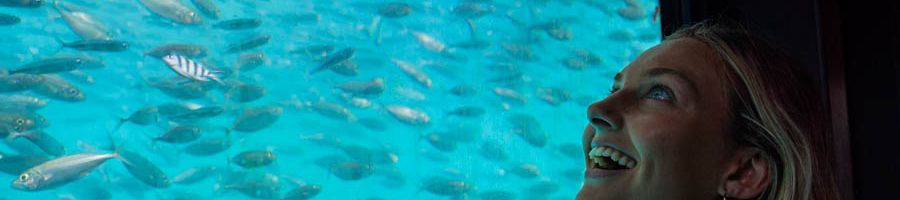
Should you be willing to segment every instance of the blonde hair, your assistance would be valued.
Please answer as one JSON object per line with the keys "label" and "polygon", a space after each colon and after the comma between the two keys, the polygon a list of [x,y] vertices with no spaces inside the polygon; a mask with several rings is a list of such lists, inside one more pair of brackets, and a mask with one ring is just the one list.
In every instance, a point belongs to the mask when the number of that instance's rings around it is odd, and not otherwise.
{"label": "blonde hair", "polygon": [[717,58],[724,66],[720,69],[726,83],[732,123],[729,129],[736,144],[756,148],[770,161],[770,185],[757,199],[776,200],[811,199],[823,199],[838,198],[834,193],[834,178],[829,174],[830,166],[825,159],[814,157],[818,155],[830,155],[823,142],[827,132],[822,123],[821,103],[810,82],[785,53],[769,45],[763,40],[750,34],[742,28],[726,28],[722,25],[706,21],[679,30],[665,39],[691,38],[703,42],[717,54]]}

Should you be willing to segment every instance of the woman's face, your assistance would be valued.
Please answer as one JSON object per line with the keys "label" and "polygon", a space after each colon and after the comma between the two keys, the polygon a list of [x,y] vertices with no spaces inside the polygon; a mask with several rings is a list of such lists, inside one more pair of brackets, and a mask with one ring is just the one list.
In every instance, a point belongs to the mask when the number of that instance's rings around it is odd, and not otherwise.
{"label": "woman's face", "polygon": [[616,76],[613,91],[608,97],[591,105],[588,109],[590,124],[586,129],[583,136],[585,159],[587,167],[584,184],[578,195],[578,199],[712,199],[717,197],[725,167],[729,144],[726,135],[729,108],[723,78],[719,76],[722,66],[715,58],[714,51],[698,40],[685,38],[665,41],[645,52]]}

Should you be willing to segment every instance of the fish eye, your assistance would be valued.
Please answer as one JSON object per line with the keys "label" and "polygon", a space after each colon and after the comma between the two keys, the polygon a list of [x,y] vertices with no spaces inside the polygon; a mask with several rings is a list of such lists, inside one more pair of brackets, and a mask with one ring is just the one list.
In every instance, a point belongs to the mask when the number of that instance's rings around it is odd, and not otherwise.
{"label": "fish eye", "polygon": [[21,118],[17,118],[15,121],[15,122],[17,125],[21,125],[25,124],[25,120]]}
{"label": "fish eye", "polygon": [[25,174],[21,174],[19,177],[19,180],[22,182],[24,182],[28,180],[29,179],[29,175],[27,173],[23,173]]}
{"label": "fish eye", "polygon": [[77,94],[78,91],[72,88],[70,88],[65,91],[69,94]]}

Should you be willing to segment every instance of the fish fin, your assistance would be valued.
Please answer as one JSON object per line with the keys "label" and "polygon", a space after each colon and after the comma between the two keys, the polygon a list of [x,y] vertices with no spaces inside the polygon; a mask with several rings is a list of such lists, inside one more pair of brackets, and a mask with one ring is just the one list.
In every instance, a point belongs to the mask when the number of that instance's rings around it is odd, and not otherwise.
{"label": "fish fin", "polygon": [[55,41],[61,45],[60,47],[55,50],[56,53],[60,52],[63,49],[67,47],[69,47],[70,43],[68,43],[62,40],[60,37],[56,36],[55,38],[54,36]]}

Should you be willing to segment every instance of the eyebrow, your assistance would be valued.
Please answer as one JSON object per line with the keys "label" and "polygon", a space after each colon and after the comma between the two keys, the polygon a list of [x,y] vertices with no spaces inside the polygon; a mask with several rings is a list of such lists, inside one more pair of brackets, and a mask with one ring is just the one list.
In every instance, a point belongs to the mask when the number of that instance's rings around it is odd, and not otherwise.
{"label": "eyebrow", "polygon": [[[682,73],[676,70],[668,68],[655,68],[648,70],[644,75],[648,77],[656,77],[664,75],[672,75],[680,79],[681,79],[688,84],[691,89],[695,91],[698,91],[695,83],[685,75]],[[615,83],[616,82],[621,82],[622,77],[622,73],[617,73],[614,78]]]}

